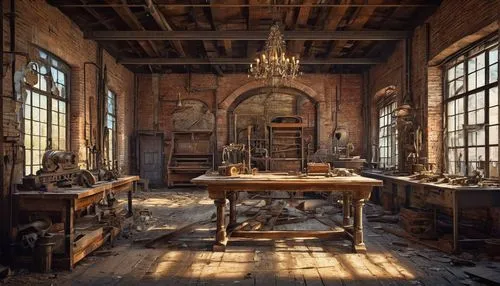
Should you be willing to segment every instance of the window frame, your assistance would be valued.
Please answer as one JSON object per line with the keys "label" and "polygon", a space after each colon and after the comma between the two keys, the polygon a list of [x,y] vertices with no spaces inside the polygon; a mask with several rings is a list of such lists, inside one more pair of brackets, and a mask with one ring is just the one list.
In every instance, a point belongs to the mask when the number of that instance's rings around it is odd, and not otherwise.
{"label": "window frame", "polygon": [[[377,137],[378,159],[378,168],[383,169],[391,167],[398,169],[399,165],[399,152],[398,131],[396,126],[394,126],[393,116],[394,110],[398,107],[398,102],[394,96],[385,99],[378,103],[377,108]],[[381,139],[384,138],[390,139],[387,146],[381,146]],[[391,154],[385,157],[382,157],[382,148],[386,148]],[[386,128],[391,133],[381,137],[382,128]],[[387,124],[381,126],[380,123],[384,116],[387,120]],[[390,109],[381,116],[381,111],[386,108]],[[392,161],[395,164],[391,164]]]}
{"label": "window frame", "polygon": [[[474,148],[477,152],[480,148],[484,149],[484,176],[488,178],[499,177],[499,167],[496,174],[490,174],[490,148],[497,148],[497,155],[500,147],[498,137],[495,143],[490,143],[490,127],[497,126],[497,134],[499,127],[499,119],[497,118],[496,123],[490,123],[490,109],[495,108],[500,109],[498,98],[495,106],[490,104],[490,92],[497,87],[497,96],[500,96],[499,91],[499,82],[498,73],[500,60],[496,59],[496,63],[491,61],[490,56],[490,51],[496,49],[498,58],[499,44],[499,39],[494,35],[483,40],[473,45],[465,50],[454,55],[443,64],[443,105],[445,140],[443,139],[445,171],[451,174],[464,175],[470,175],[472,170],[470,168],[471,164],[480,165],[480,162],[476,155],[476,161],[469,160],[469,152]],[[449,72],[451,68],[455,69],[459,64],[463,64],[463,92],[459,94],[450,95],[450,89],[448,83],[452,81],[456,81],[456,76],[450,81]],[[455,123],[455,129],[450,132],[457,132],[461,130],[463,134],[458,140],[463,140],[463,145],[451,147],[449,143],[450,128],[449,124],[450,117],[455,117],[463,113],[463,124],[460,130]],[[450,161],[449,151],[453,149],[463,149],[463,163],[465,169],[460,171],[450,172],[452,162],[456,163],[460,161]],[[484,130],[484,143],[480,144],[475,140],[477,144],[470,144],[469,135],[473,136],[477,136],[477,132],[467,130],[471,130],[472,125],[476,126],[476,131],[480,130]],[[482,109],[484,119],[482,123],[469,124],[469,118],[470,114],[475,114],[476,120],[478,113]],[[462,113],[457,112],[459,106],[455,103],[454,114],[450,116],[448,105],[452,102],[460,101],[461,99],[463,108]],[[484,69],[484,84],[477,88],[477,72]],[[497,73],[496,81],[490,82],[490,68],[496,65]],[[484,54],[484,67],[478,69],[476,57],[482,54]],[[480,93],[484,96],[484,104],[482,108],[477,108],[477,97]],[[469,78],[472,74],[475,78],[474,82],[475,87],[469,90]],[[469,61],[475,59],[475,70],[469,71]],[[470,98],[476,96],[474,109],[468,105]],[[497,157],[497,166],[499,161]]]}
{"label": "window frame", "polygon": [[[108,146],[106,146],[108,154],[106,156],[109,161],[109,147],[112,147],[111,153],[112,151],[111,157],[112,155],[111,161],[109,166],[107,161],[106,164],[110,169],[114,168],[114,162],[118,160],[118,151],[117,153],[118,143],[117,137],[118,131],[118,112],[117,101],[118,97],[116,92],[111,89],[107,88],[106,91],[106,99],[105,116],[106,120],[104,122],[104,128],[108,128]],[[112,129],[112,135],[110,138],[109,133],[108,120],[108,116],[111,116],[114,120],[113,124],[115,129]],[[108,104],[109,104],[110,93],[113,97],[113,113],[110,113]],[[111,137],[112,142],[109,141]]]}
{"label": "window frame", "polygon": [[[25,142],[27,134],[30,136],[31,148],[25,148],[23,175],[27,175],[26,170],[29,166],[32,174],[37,173],[33,166],[42,166],[42,161],[43,154],[47,150],[53,149],[53,132],[52,128],[53,122],[52,114],[53,110],[52,101],[55,100],[65,102],[64,127],[57,122],[56,126],[64,128],[65,136],[64,148],[61,148],[58,141],[58,148],[53,150],[69,150],[71,139],[70,129],[71,101],[71,68],[69,64],[53,53],[35,45],[31,45],[31,49],[36,56],[36,67],[40,70],[44,66],[48,73],[52,74],[52,68],[58,69],[64,76],[64,80],[65,96],[61,96],[61,89],[59,95],[53,95],[51,91],[53,81],[46,81],[46,90],[43,90],[41,87],[31,86],[22,81],[22,90],[27,93],[26,99],[22,106],[23,116],[21,127],[23,134],[23,141]],[[47,129],[45,150],[40,149],[40,160],[39,164],[33,164],[33,139],[35,135],[33,133],[33,122],[35,121],[33,115],[33,92],[46,97],[46,123]],[[26,118],[26,107],[28,99],[30,100],[30,118]],[[26,133],[26,121],[30,121],[30,134]],[[28,165],[26,152],[30,151],[30,161]],[[39,86],[41,81],[40,78],[45,76],[42,74],[38,74],[39,78]],[[40,55],[45,53],[45,59]],[[57,62],[57,66],[52,63],[53,61]],[[59,114],[59,108],[55,112]],[[40,105],[38,108],[43,109]],[[56,84],[63,84],[56,82]],[[23,143],[25,147],[27,144]]]}

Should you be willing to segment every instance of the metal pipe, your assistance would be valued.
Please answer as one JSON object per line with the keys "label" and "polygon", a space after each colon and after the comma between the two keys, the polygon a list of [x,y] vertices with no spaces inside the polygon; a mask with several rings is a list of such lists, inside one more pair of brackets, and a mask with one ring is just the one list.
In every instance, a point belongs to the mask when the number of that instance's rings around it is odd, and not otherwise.
{"label": "metal pipe", "polygon": [[[16,48],[16,41],[15,34],[16,30],[15,19],[16,6],[15,5],[15,0],[11,0],[10,3],[9,21],[10,35],[10,52],[14,52]],[[12,64],[11,74],[12,80],[11,78],[12,90],[12,98],[16,101],[15,84],[16,60],[16,59],[15,55],[14,57],[13,55],[11,64]]]}
{"label": "metal pipe", "polygon": [[[5,199],[4,176],[4,162],[3,158],[0,160],[0,200],[1,216],[6,218],[7,214],[6,211],[8,208],[6,205]],[[5,224],[5,220],[0,220],[0,247],[3,247],[7,245],[4,240],[8,237],[6,228]],[[4,151],[4,141],[3,118],[3,114],[0,118],[0,153],[3,157]],[[1,69],[0,91],[0,110],[4,111],[3,110],[3,75],[4,71]],[[4,63],[3,62],[4,39],[5,38],[1,37],[0,42],[0,48],[2,52],[0,55],[0,62]],[[3,5],[0,5],[0,15],[3,15]],[[1,21],[0,26],[0,30],[4,31],[3,30],[3,21]]]}
{"label": "metal pipe", "polygon": [[[84,62],[84,76],[83,74],[84,80],[83,78],[84,84],[83,88],[84,100],[84,138],[86,146],[86,165],[87,169],[91,169],[90,165],[90,161],[89,158],[91,154],[92,142],[92,126],[90,123],[90,128],[89,133],[90,141],[87,135],[87,127],[88,123],[87,118],[87,95],[86,88],[87,80],[86,71],[87,65],[92,65],[96,67],[98,72],[100,68],[95,62],[87,61],[88,62]],[[90,121],[92,121],[91,113],[92,109],[91,105],[89,109],[90,111]],[[98,82],[96,82],[96,90],[98,87]]]}

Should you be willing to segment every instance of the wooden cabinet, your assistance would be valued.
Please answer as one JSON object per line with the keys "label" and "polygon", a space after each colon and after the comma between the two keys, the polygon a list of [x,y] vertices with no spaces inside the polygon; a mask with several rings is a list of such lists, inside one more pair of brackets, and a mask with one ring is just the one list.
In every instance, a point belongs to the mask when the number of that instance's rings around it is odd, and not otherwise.
{"label": "wooden cabinet", "polygon": [[270,167],[272,171],[288,171],[293,170],[298,171],[302,171],[304,167],[304,142],[303,138],[304,130],[304,124],[300,122],[298,123],[271,123],[268,125],[270,138],[269,139],[271,163]]}
{"label": "wooden cabinet", "polygon": [[173,132],[167,167],[167,177],[168,187],[191,185],[191,179],[203,174],[208,170],[212,170],[214,167],[214,157],[211,131],[183,131],[181,132]]}

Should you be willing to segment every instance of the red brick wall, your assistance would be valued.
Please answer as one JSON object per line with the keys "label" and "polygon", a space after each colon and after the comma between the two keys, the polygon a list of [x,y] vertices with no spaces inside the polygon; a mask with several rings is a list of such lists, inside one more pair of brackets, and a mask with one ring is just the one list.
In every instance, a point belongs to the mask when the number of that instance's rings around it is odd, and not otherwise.
{"label": "red brick wall", "polygon": [[[71,127],[70,138],[70,149],[78,154],[80,164],[84,164],[86,159],[84,132],[85,111],[84,106],[84,96],[87,98],[87,106],[96,113],[96,68],[87,64],[87,78],[84,82],[84,62],[97,62],[97,46],[95,42],[83,39],[83,34],[74,23],[57,9],[49,5],[45,1],[31,0],[17,0],[16,5],[16,51],[28,53],[32,45],[38,46],[48,51],[61,59],[70,66],[70,117],[69,122]],[[120,141],[118,145],[119,153],[119,165],[126,173],[129,169],[129,155],[128,136],[132,136],[133,128],[133,92],[134,74],[122,66],[117,64],[115,59],[104,51],[104,63],[107,67],[108,73],[108,87],[116,92],[118,100],[118,134]],[[4,108],[3,113],[7,135],[20,136],[19,146],[23,144],[22,135],[15,113],[15,104],[13,100],[4,97]],[[8,52],[10,43],[9,25],[8,18],[4,16],[4,50]],[[3,94],[8,97],[12,96],[10,66],[8,72],[3,81],[4,87]],[[23,157],[22,149],[19,148],[19,159],[16,165],[15,181],[19,181],[22,175]],[[22,65],[26,64],[26,59],[21,56],[17,56],[15,70],[20,69]],[[9,11],[9,1],[3,1],[4,13]],[[7,149],[5,154],[11,156],[12,149]],[[90,97],[94,97],[93,101],[94,105],[90,107]],[[94,118],[94,129],[97,121]],[[84,85],[87,90],[84,95]],[[86,131],[90,133],[89,126]],[[8,171],[11,166],[7,166]],[[9,143],[8,147],[12,148]]]}
{"label": "red brick wall", "polygon": [[[436,12],[427,19],[425,24],[415,28],[411,42],[411,80],[410,84],[414,105],[417,109],[417,121],[422,127],[424,131],[424,150],[422,156],[427,156],[430,163],[436,163],[440,169],[443,165],[442,150],[442,96],[441,69],[438,65],[448,56],[454,53],[494,31],[498,31],[498,22],[500,7],[500,1],[474,0],[444,0]],[[400,42],[393,53],[388,59],[386,63],[378,65],[369,70],[369,94],[374,97],[377,91],[389,85],[395,85],[399,91],[404,91],[404,43]],[[377,135],[376,108],[372,108],[372,141],[376,142]],[[400,102],[405,92],[398,92],[398,99]],[[427,29],[429,29],[429,37],[427,37]]]}
{"label": "red brick wall", "polygon": [[[217,145],[220,151],[222,146],[229,143],[227,111],[232,102],[243,92],[264,86],[245,74],[235,74],[219,77],[209,74],[196,74],[191,76],[191,92],[187,92],[189,78],[188,74],[168,74],[159,76],[159,102],[154,102],[152,87],[152,75],[139,75],[138,129],[159,131],[165,134],[168,140],[173,127],[171,115],[176,103],[179,91],[183,99],[197,99],[205,102],[216,116]],[[350,133],[350,137],[356,149],[355,153],[361,155],[363,130],[362,105],[362,93],[363,83],[361,75],[329,75],[325,74],[313,75],[305,74],[295,81],[294,86],[320,103],[320,148],[331,148],[331,136],[334,124],[335,94],[336,87],[342,79],[342,99],[340,111],[338,116],[339,126],[347,127]],[[155,130],[154,105],[158,106],[158,130]]]}

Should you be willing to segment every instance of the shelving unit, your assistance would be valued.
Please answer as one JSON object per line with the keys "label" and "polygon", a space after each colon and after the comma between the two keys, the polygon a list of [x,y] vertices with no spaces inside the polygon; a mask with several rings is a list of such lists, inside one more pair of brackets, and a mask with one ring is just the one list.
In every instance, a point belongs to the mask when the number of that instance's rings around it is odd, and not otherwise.
{"label": "shelving unit", "polygon": [[178,132],[173,132],[167,167],[167,179],[168,187],[183,186],[191,186],[191,179],[203,174],[208,170],[214,169],[214,157],[211,131],[182,131]]}
{"label": "shelving unit", "polygon": [[271,162],[270,167],[271,171],[277,171],[294,170],[301,171],[304,167],[304,124],[300,122],[296,123],[271,123],[268,125],[269,131],[269,141]]}

